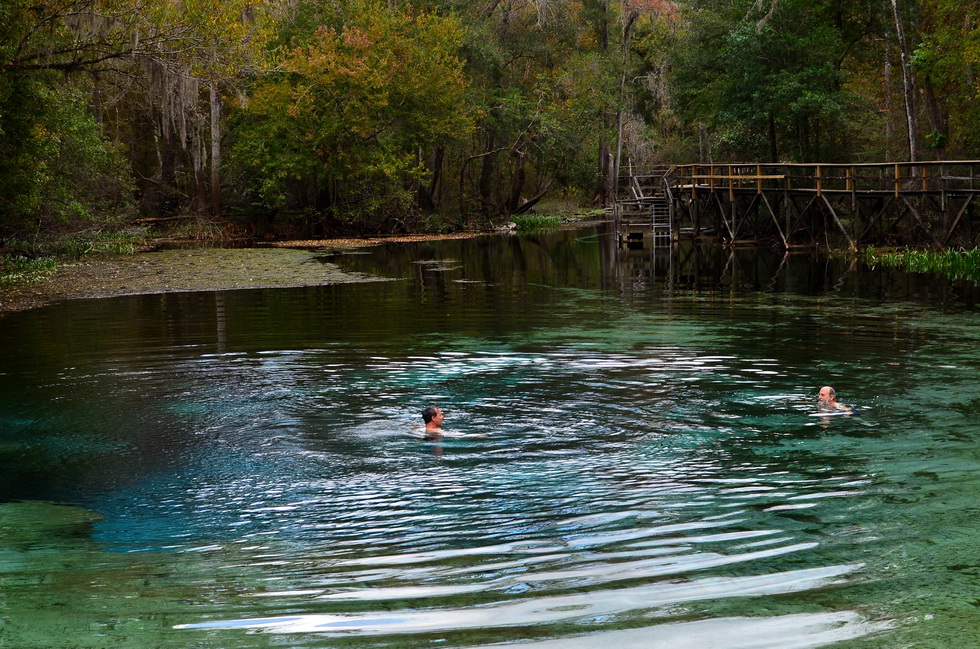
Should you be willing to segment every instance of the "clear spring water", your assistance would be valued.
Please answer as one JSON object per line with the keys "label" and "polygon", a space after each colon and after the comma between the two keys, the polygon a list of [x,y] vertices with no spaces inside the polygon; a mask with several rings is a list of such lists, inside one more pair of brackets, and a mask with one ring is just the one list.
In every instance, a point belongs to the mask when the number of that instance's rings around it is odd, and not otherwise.
{"label": "clear spring water", "polygon": [[[71,302],[0,318],[0,648],[468,647],[729,649],[971,647],[980,639],[980,451],[980,333],[972,287],[801,257],[687,248],[672,256],[618,248],[607,233],[582,231],[377,248],[368,254],[324,256],[323,262],[394,277],[392,282],[299,289],[193,293]],[[488,437],[428,443],[417,438],[420,409],[431,402],[445,408],[447,429]],[[830,383],[859,415],[811,417],[819,386]]]}

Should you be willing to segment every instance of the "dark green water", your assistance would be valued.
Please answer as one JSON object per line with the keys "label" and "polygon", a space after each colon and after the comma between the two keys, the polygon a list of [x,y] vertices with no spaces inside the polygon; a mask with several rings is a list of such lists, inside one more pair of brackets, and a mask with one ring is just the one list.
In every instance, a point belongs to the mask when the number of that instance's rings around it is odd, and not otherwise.
{"label": "dark green water", "polygon": [[[799,256],[686,249],[672,256],[618,248],[607,234],[579,231],[537,236],[397,245],[363,254],[325,257],[324,262],[398,278],[390,282],[300,289],[193,293],[72,302],[0,318],[0,648],[460,647],[776,649],[831,646],[851,649],[972,647],[980,636],[980,422],[980,346],[975,287]],[[416,438],[422,406],[441,404],[449,430],[488,436],[428,443]],[[849,417],[812,417],[818,388],[828,383],[860,413]]]}

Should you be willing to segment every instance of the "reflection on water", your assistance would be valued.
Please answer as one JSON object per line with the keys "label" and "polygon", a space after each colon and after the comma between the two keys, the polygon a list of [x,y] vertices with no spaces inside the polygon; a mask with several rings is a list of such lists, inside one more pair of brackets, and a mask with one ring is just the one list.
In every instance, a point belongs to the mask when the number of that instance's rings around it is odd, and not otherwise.
{"label": "reflection on water", "polygon": [[[975,637],[978,337],[970,288],[793,257],[685,250],[664,259],[659,251],[618,249],[603,232],[576,232],[395,246],[329,260],[359,270],[403,278],[395,282],[302,289],[170,295],[70,303],[0,319],[0,340],[8,351],[0,379],[0,551],[0,644],[19,647],[256,647],[597,646],[698,648],[954,646]],[[447,430],[488,436],[428,443],[417,438],[422,406],[443,405]],[[829,383],[861,413],[851,417],[811,417],[818,387]]]}

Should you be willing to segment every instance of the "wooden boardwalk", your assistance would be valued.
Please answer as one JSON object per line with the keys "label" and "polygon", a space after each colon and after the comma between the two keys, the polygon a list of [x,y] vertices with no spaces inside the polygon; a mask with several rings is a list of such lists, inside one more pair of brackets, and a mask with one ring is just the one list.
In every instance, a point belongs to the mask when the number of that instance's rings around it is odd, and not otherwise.
{"label": "wooden boardwalk", "polygon": [[[636,221],[648,221],[653,232],[667,227],[671,237],[715,238],[733,244],[771,243],[787,248],[845,244],[853,249],[861,245],[917,245],[976,247],[980,233],[980,161],[941,161],[937,162],[855,164],[778,164],[744,163],[677,165],[629,178],[630,187],[644,179],[646,186],[661,185],[655,192],[648,189],[639,197],[632,195],[617,203],[616,220],[627,233]],[[657,222],[648,197],[656,195],[668,203],[667,215]]]}

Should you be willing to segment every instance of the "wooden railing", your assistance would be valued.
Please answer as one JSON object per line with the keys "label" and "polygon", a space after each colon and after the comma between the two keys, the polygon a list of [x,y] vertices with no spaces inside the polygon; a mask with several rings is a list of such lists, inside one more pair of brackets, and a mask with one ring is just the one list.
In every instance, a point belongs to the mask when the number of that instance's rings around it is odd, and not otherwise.
{"label": "wooden railing", "polygon": [[726,191],[732,201],[736,193],[782,191],[797,193],[834,194],[850,193],[891,195],[898,196],[911,193],[980,193],[980,161],[938,161],[934,162],[914,162],[848,164],[828,163],[794,164],[740,163],[675,165],[667,177],[674,194],[696,196],[699,191]]}

